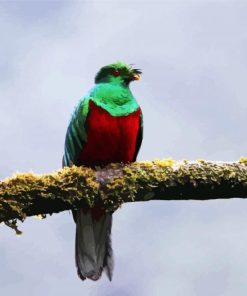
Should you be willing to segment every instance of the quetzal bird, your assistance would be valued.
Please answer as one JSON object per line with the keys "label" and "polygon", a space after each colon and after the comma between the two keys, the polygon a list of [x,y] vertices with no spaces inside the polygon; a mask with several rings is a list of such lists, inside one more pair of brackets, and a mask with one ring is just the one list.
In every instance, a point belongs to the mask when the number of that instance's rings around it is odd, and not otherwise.
{"label": "quetzal bird", "polygon": [[[139,80],[141,72],[139,69],[134,69],[129,65],[122,62],[117,62],[101,68],[95,77],[95,85],[84,98],[80,100],[73,113],[67,130],[65,142],[65,150],[63,158],[63,166],[69,166],[74,165],[79,166],[84,165],[92,168],[96,166],[102,167],[110,163],[126,163],[135,161],[142,142],[143,129],[142,112],[129,87],[130,82],[134,80]],[[83,281],[87,278],[94,280],[99,280],[104,269],[110,281],[112,279],[113,259],[111,244],[111,235],[112,213],[106,212],[103,207],[95,206],[92,208],[84,208],[73,211],[73,216],[76,223],[75,256],[77,271],[79,276]]]}

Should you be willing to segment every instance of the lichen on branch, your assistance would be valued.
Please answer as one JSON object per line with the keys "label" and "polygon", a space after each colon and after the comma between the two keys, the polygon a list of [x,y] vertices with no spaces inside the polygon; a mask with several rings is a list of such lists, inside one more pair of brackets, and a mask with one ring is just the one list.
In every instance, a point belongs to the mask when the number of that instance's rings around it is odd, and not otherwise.
{"label": "lichen on branch", "polygon": [[199,200],[236,197],[247,198],[247,158],[242,158],[239,162],[231,163],[211,162],[200,160],[194,162],[184,161],[176,162],[170,159],[138,162],[127,164],[111,164],[106,167],[93,169],[85,167],[66,167],[50,174],[38,175],[31,173],[17,174],[0,182],[0,222],[14,220],[14,226],[17,218],[22,221],[28,216],[50,214],[83,206],[91,207],[96,204],[101,206],[110,211],[114,211],[126,202],[154,200],[181,200],[192,199]]}

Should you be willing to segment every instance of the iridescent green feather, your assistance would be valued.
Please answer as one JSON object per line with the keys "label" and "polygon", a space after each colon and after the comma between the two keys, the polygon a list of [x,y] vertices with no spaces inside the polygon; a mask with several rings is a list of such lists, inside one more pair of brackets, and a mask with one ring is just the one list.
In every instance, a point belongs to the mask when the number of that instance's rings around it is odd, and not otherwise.
{"label": "iridescent green feather", "polygon": [[76,164],[76,162],[79,156],[79,154],[83,146],[87,139],[87,137],[85,125],[86,120],[88,111],[88,100],[81,100],[76,108],[73,113],[67,130],[65,142],[65,150],[63,160],[63,166],[71,166],[72,164]]}
{"label": "iridescent green feather", "polygon": [[[126,116],[136,111],[139,107],[129,88],[129,86],[124,80],[128,74],[131,78],[134,73],[142,73],[137,69],[133,69],[128,65],[118,61],[117,63],[111,64],[104,67],[97,73],[95,80],[96,84],[89,92],[87,96],[80,100],[72,115],[66,134],[65,149],[63,160],[63,166],[70,166],[73,164],[77,165],[79,155],[84,144],[87,140],[86,121],[89,110],[89,100],[92,100],[95,104],[108,112],[113,116]],[[117,77],[112,76],[112,69],[118,69],[121,73],[121,75]],[[142,116],[141,114],[138,139],[142,137]],[[140,145],[137,139],[137,153]]]}

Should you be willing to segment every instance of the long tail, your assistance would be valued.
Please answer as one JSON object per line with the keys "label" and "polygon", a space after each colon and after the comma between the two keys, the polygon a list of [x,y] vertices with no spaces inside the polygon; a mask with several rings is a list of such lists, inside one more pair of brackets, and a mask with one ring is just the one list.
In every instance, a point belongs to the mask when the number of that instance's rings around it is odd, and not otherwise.
{"label": "long tail", "polygon": [[101,213],[95,208],[90,210],[80,209],[77,211],[76,228],[75,253],[76,264],[78,275],[83,281],[87,278],[95,281],[100,278],[103,270],[105,270],[110,282],[112,278],[113,262],[113,254],[111,244],[111,234],[112,218],[112,214],[101,211]]}

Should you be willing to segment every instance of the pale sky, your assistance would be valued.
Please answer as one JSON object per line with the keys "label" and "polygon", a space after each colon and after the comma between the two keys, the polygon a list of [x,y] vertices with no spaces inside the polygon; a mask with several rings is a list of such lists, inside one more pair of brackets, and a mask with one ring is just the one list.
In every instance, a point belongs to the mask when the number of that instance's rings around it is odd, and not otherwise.
{"label": "pale sky", "polygon": [[[0,1],[0,168],[0,179],[18,172],[33,171],[37,173],[51,172],[61,167],[65,134],[69,119],[74,107],[93,85],[95,74],[101,66],[120,60],[134,64],[143,71],[142,80],[132,84],[131,88],[144,113],[144,139],[139,156],[139,160],[171,157],[175,159],[198,159],[234,161],[247,154],[246,126],[247,122],[247,17],[247,1],[131,1]],[[97,282],[87,281],[83,282],[77,277],[74,260],[74,245],[75,225],[69,212],[60,213],[41,221],[34,218],[27,219],[20,227],[24,234],[17,238],[13,231],[0,225],[0,295],[6,296],[31,294],[35,296],[47,295],[134,296],[164,296],[245,296],[247,292],[247,203],[243,200],[236,199],[225,201],[162,201],[126,204],[114,214],[112,235],[115,258],[115,266],[112,283],[108,281],[105,275]]]}

